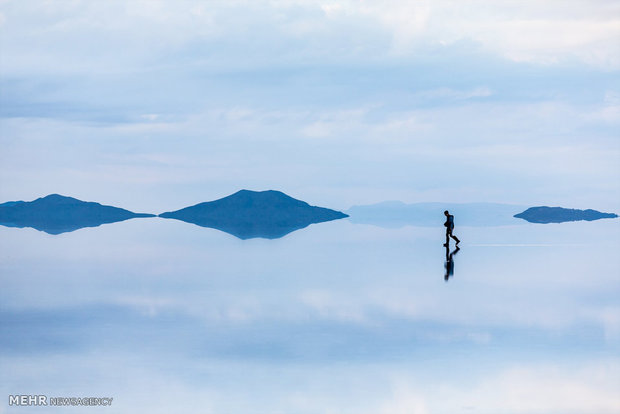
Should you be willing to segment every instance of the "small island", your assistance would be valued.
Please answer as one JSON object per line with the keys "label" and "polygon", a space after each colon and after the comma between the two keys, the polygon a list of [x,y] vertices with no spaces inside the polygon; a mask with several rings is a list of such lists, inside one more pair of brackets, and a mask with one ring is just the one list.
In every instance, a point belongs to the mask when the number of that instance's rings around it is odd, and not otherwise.
{"label": "small island", "polygon": [[259,191],[241,190],[231,195],[214,201],[201,203],[175,211],[160,214],[159,217],[175,219],[205,227],[217,229],[233,235],[241,239],[260,238],[274,239],[282,237],[290,232],[304,228],[311,224],[335,220],[347,217],[344,213],[326,208],[313,206],[289,196],[279,191],[270,190],[266,191]]}
{"label": "small island", "polygon": [[514,215],[514,217],[523,219],[532,223],[559,223],[571,221],[579,221],[583,220],[590,221],[608,218],[617,218],[619,215],[612,213],[605,213],[590,209],[584,210],[574,209],[570,209],[559,207],[554,207],[540,206],[538,207],[532,207],[518,214]]}
{"label": "small island", "polygon": [[103,224],[117,222],[140,217],[155,217],[151,214],[136,213],[120,208],[104,205],[94,202],[87,202],[57,194],[52,194],[29,202],[21,201],[13,201],[0,204],[0,225],[11,227],[30,227],[40,231],[55,235],[76,230],[85,227],[95,227]]}

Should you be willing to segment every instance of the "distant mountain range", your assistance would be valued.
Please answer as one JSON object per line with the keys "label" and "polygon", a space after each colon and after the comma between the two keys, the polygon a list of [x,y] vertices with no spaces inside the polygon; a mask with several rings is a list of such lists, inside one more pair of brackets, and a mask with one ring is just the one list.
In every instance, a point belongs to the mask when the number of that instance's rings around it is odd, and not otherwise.
{"label": "distant mountain range", "polygon": [[125,209],[104,205],[94,202],[85,202],[77,199],[56,194],[52,194],[30,202],[20,201],[7,202],[0,205],[0,224],[9,227],[30,227],[54,235],[72,231],[86,227],[94,227],[107,223],[111,223],[141,217],[155,217],[151,214],[134,213]]}
{"label": "distant mountain range", "polygon": [[579,221],[583,220],[590,221],[606,218],[617,218],[619,215],[612,213],[604,213],[590,209],[585,210],[561,208],[562,207],[553,207],[542,206],[538,207],[531,207],[521,213],[514,215],[514,217],[520,218],[532,223],[560,223],[570,221]]}
{"label": "distant mountain range", "polygon": [[[345,213],[321,207],[312,206],[278,191],[258,191],[242,190],[231,195],[214,201],[204,202],[175,211],[159,214],[161,218],[174,219],[227,232],[241,239],[260,238],[275,239],[315,223],[337,220],[347,217],[354,223],[372,224],[384,227],[401,227],[406,225],[442,227],[445,218],[442,211],[447,210],[454,215],[456,226],[494,226],[524,224],[522,219],[532,223],[557,223],[580,220],[593,220],[619,217],[612,213],[603,213],[593,210],[579,210],[556,207],[532,207],[525,210],[525,206],[491,203],[425,203],[407,204],[397,201],[391,201],[371,205],[353,206]],[[141,217],[156,217],[152,214],[136,213],[120,208],[81,200],[56,194],[52,194],[30,202],[16,201],[0,204],[0,225],[11,227],[29,227],[52,234],[59,234],[79,229]]]}
{"label": "distant mountain range", "polygon": [[206,202],[172,212],[168,212],[158,215],[163,218],[172,218],[205,227],[214,228],[228,233],[242,239],[254,238],[258,237],[272,239],[281,237],[293,231],[304,228],[311,224],[335,220],[347,217],[344,213],[326,208],[311,206],[307,203],[293,198],[279,191],[257,191],[242,190],[229,196],[214,201]]}
{"label": "distant mountain range", "polygon": [[396,228],[408,225],[415,226],[442,226],[445,219],[444,210],[449,210],[455,217],[456,226],[490,226],[513,225],[519,224],[521,220],[516,220],[513,216],[517,213],[524,210],[526,206],[518,205],[491,203],[444,203],[434,202],[407,204],[399,201],[387,201],[378,204],[354,206],[345,212],[350,215],[349,220],[355,223],[375,225],[388,228]]}

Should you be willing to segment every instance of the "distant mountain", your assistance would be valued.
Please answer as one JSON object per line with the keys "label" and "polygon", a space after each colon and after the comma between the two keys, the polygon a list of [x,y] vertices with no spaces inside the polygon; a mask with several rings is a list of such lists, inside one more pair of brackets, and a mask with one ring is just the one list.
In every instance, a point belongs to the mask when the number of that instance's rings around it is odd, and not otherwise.
{"label": "distant mountain", "polygon": [[115,207],[102,205],[94,202],[85,202],[77,199],[56,194],[52,194],[30,202],[20,201],[7,202],[0,205],[0,225],[11,227],[30,227],[54,235],[72,231],[86,227],[94,227],[107,223],[111,223],[141,217],[155,217],[151,214],[142,214]]}
{"label": "distant mountain", "polygon": [[512,216],[523,210],[526,206],[494,203],[450,203],[432,202],[408,204],[398,201],[387,201],[381,203],[370,205],[353,206],[346,213],[350,215],[349,220],[355,223],[376,225],[381,227],[396,228],[408,225],[415,226],[442,226],[445,220],[444,211],[449,210],[455,217],[455,226],[473,226],[480,227],[489,226],[516,225],[521,222]]}
{"label": "distant mountain", "polygon": [[213,201],[202,203],[176,211],[163,213],[159,217],[176,219],[201,226],[221,230],[242,239],[256,238],[256,237],[272,239],[281,237],[293,231],[306,227],[311,224],[345,218],[346,214],[326,208],[311,206],[305,202],[293,198],[281,192],[272,190],[258,192],[246,190],[242,190],[229,196]]}
{"label": "distant mountain", "polygon": [[541,206],[539,207],[532,207],[518,214],[514,215],[514,217],[520,218],[532,223],[558,223],[570,221],[579,221],[583,220],[590,221],[606,218],[617,218],[619,215],[612,213],[604,213],[590,209],[584,210],[574,209],[570,209],[559,207],[553,207]]}

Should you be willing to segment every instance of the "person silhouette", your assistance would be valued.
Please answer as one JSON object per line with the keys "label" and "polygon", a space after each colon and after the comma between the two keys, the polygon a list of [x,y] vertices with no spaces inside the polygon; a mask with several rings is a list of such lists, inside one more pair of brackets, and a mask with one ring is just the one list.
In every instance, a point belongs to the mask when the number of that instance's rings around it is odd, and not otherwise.
{"label": "person silhouette", "polygon": [[444,281],[448,281],[451,276],[453,276],[454,272],[454,261],[453,256],[459,252],[460,248],[457,246],[454,251],[450,252],[449,253],[449,248],[450,247],[446,246],[446,261],[444,266],[446,271],[445,270]]}
{"label": "person silhouette", "polygon": [[449,242],[451,236],[456,242],[457,247],[460,242],[460,241],[457,237],[452,234],[454,227],[454,216],[449,214],[449,210],[444,211],[444,213],[446,217],[446,223],[445,221],[444,225],[446,228],[446,242],[443,247],[449,247]]}

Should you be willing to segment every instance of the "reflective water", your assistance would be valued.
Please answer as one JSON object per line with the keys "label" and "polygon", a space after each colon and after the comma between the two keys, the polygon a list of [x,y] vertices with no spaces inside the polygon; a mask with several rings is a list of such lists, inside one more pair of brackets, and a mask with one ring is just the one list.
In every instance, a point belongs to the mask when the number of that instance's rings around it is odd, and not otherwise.
{"label": "reflective water", "polygon": [[[2,394],[41,394],[66,397],[99,396],[114,397],[112,408],[8,407],[5,399],[0,412],[71,413],[94,410],[118,413],[148,413],[616,413],[620,412],[620,280],[617,251],[620,246],[620,219],[545,225],[530,224],[498,227],[457,227],[455,233],[462,241],[458,254],[446,257],[443,228],[411,227],[388,229],[342,220],[314,225],[277,240],[240,240],[228,234],[172,220],[152,219],[127,221],[53,236],[35,230],[0,227],[0,390]],[[445,280],[449,260],[454,274]]]}

